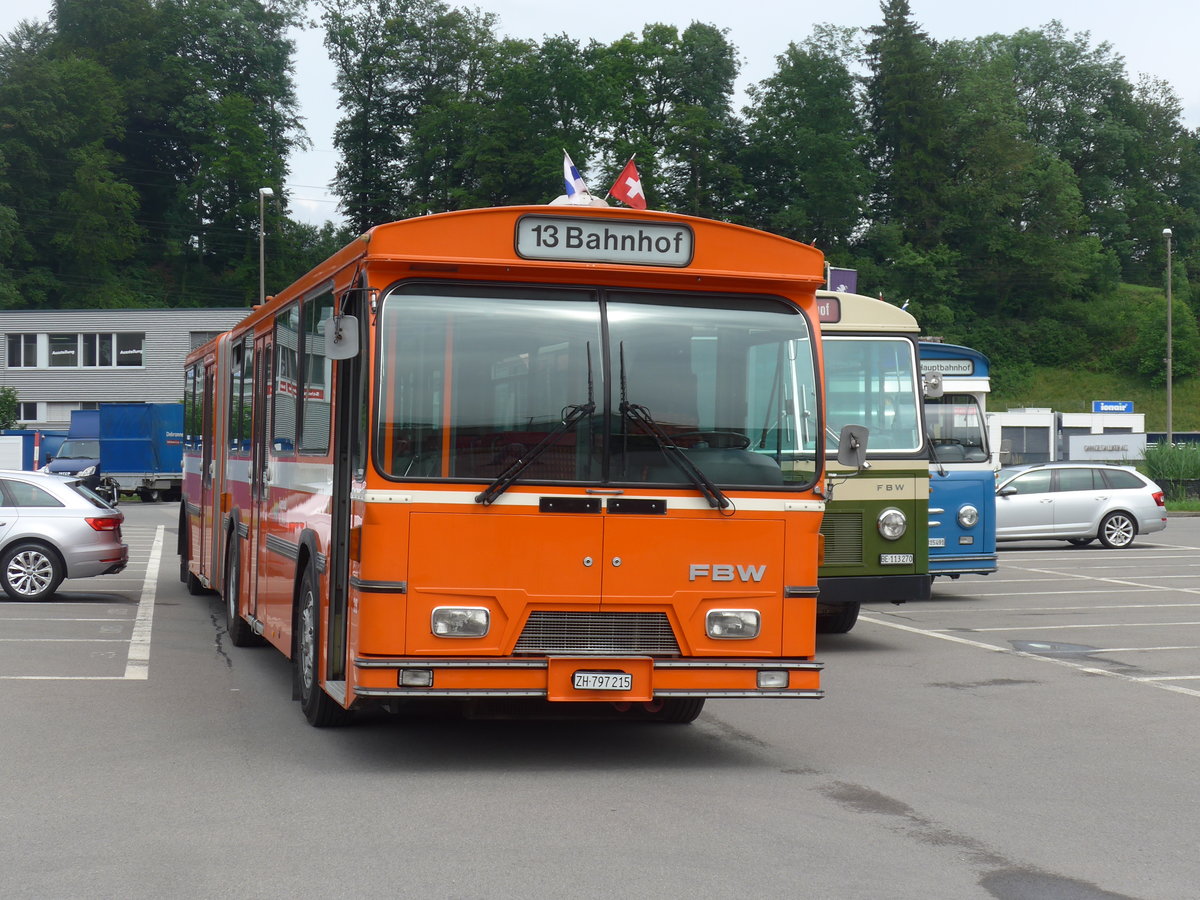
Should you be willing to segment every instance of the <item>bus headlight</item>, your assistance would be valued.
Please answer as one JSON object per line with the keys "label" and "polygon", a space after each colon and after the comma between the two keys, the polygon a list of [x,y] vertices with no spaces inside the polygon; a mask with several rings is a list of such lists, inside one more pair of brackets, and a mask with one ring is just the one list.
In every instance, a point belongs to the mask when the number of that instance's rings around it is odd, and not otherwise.
{"label": "bus headlight", "polygon": [[979,514],[977,508],[972,505],[968,504],[961,507],[957,515],[957,519],[960,526],[964,528],[972,528],[979,522]]}
{"label": "bus headlight", "polygon": [[450,638],[475,638],[485,636],[488,632],[490,625],[490,613],[486,608],[466,607],[437,607],[431,613],[431,631],[436,636]]}
{"label": "bus headlight", "polygon": [[706,616],[706,630],[709,637],[716,639],[751,639],[758,636],[760,629],[760,613],[756,610],[710,610]]}
{"label": "bus headlight", "polygon": [[887,508],[880,513],[877,522],[877,528],[883,538],[894,541],[899,539],[905,534],[907,527],[906,517],[901,510],[894,508]]}
{"label": "bus headlight", "polygon": [[93,466],[89,466],[81,470],[75,474],[79,477],[88,477],[96,473],[96,467],[94,464]]}

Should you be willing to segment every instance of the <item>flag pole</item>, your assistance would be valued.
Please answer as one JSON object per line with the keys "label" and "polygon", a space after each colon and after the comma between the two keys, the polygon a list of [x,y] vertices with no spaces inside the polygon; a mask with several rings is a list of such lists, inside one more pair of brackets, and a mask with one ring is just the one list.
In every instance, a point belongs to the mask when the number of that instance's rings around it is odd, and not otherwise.
{"label": "flag pole", "polygon": [[[606,193],[604,200],[607,201],[611,195],[611,187]],[[631,155],[630,162],[636,157],[636,153]],[[624,166],[621,170],[624,171]],[[626,166],[629,165],[627,161]]]}

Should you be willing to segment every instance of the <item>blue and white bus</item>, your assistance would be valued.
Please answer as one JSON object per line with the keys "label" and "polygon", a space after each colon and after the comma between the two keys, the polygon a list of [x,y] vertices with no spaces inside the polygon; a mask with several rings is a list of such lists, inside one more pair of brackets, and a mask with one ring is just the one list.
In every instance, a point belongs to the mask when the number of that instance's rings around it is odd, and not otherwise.
{"label": "blue and white bus", "polygon": [[941,376],[941,396],[926,396],[925,411],[930,447],[929,520],[929,574],[956,578],[963,574],[989,574],[997,570],[995,506],[995,470],[988,445],[986,419],[986,402],[990,387],[989,359],[978,351],[962,346],[922,340],[919,344],[922,373],[927,377],[935,373]]}

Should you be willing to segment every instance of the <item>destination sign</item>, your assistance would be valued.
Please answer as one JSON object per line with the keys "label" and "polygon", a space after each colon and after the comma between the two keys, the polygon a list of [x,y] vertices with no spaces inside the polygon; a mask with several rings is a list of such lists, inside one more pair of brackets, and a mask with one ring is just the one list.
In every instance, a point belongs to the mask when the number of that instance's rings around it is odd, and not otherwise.
{"label": "destination sign", "polygon": [[516,230],[516,251],[522,258],[561,261],[680,267],[690,264],[694,251],[694,233],[684,224],[593,218],[528,215],[518,220]]}
{"label": "destination sign", "polygon": [[974,374],[974,362],[969,359],[922,359],[920,364],[922,372],[936,372],[944,375],[963,376]]}

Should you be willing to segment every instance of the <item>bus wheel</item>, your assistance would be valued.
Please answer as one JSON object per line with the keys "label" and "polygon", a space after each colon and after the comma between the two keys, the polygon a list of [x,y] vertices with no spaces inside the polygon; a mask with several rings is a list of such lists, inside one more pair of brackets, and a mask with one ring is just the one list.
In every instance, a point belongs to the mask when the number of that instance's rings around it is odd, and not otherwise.
{"label": "bus wheel", "polygon": [[[860,612],[860,603],[847,603],[829,607],[819,607],[816,619],[816,631],[820,633],[835,634],[847,633],[855,626]],[[834,611],[826,613],[820,611],[824,609],[829,609]]]}
{"label": "bus wheel", "polygon": [[262,644],[262,639],[256,635],[250,625],[240,614],[240,553],[235,542],[231,542],[225,569],[224,595],[226,614],[226,626],[232,645],[239,647],[257,646]]}
{"label": "bus wheel", "polygon": [[298,601],[298,612],[294,638],[293,663],[298,698],[307,721],[316,728],[335,727],[348,722],[352,714],[331,699],[321,688],[318,673],[321,632],[320,623],[320,606],[316,583],[311,567],[306,567],[301,582]]}
{"label": "bus wheel", "polygon": [[687,724],[693,722],[700,714],[705,704],[705,698],[670,698],[661,701],[661,709],[651,716],[653,721],[671,724]]}
{"label": "bus wheel", "polygon": [[189,533],[186,517],[181,515],[180,534],[180,579],[186,586],[188,593],[194,596],[204,595],[208,593],[203,584],[196,575],[191,572],[189,567],[190,559],[190,548]]}

